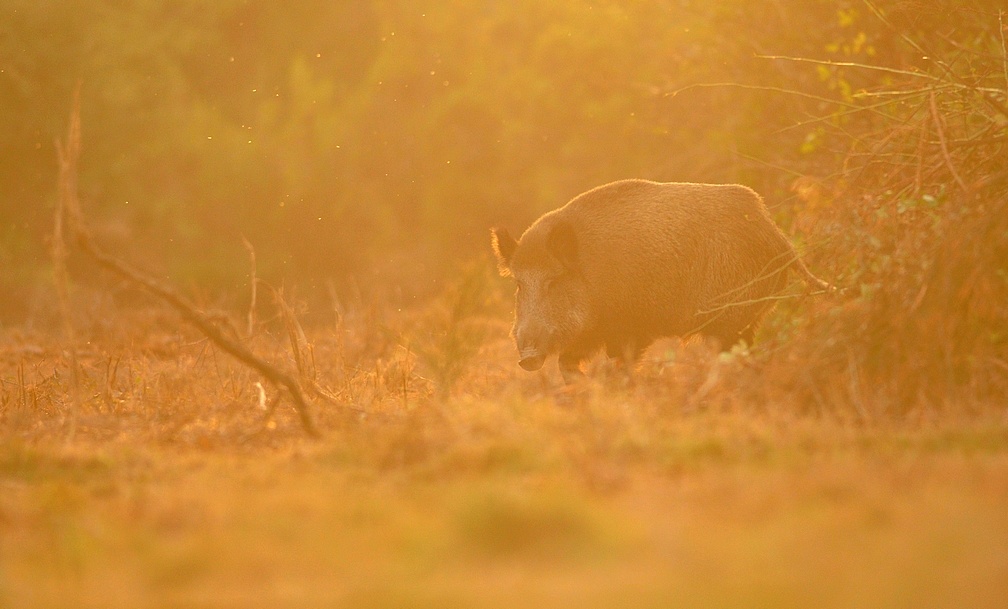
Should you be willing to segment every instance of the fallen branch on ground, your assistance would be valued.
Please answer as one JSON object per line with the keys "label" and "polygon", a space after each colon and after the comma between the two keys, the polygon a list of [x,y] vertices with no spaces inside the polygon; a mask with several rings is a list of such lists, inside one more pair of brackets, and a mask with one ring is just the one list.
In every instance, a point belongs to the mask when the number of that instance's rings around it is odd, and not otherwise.
{"label": "fallen branch on ground", "polygon": [[57,206],[57,234],[53,236],[62,243],[53,247],[56,252],[66,243],[73,243],[96,264],[157,296],[177,311],[210,340],[243,364],[255,370],[273,385],[285,388],[292,400],[304,431],[314,437],[321,436],[312,417],[301,385],[296,378],[259,357],[237,339],[227,336],[210,317],[174,290],[100,249],[94,244],[84,223],[77,195],[77,166],[80,150],[79,96],[75,95],[66,144],[57,143],[60,161],[59,174],[60,194]]}

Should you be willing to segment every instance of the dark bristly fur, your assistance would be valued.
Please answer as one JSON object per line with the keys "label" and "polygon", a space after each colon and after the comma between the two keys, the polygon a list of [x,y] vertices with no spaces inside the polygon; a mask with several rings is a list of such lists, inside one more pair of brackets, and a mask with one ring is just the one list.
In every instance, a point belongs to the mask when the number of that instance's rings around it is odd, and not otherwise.
{"label": "dark bristly fur", "polygon": [[532,371],[541,366],[546,356],[558,353],[564,374],[575,371],[580,361],[604,345],[610,355],[635,357],[658,337],[699,334],[712,337],[725,349],[742,339],[751,343],[756,324],[785,287],[787,271],[794,268],[809,285],[824,289],[830,286],[810,273],[771,218],[760,196],[745,186],[623,180],[600,186],[576,197],[566,205],[541,217],[516,241],[505,230],[494,229],[492,243],[502,275],[514,276],[519,285],[514,332],[523,367]]}

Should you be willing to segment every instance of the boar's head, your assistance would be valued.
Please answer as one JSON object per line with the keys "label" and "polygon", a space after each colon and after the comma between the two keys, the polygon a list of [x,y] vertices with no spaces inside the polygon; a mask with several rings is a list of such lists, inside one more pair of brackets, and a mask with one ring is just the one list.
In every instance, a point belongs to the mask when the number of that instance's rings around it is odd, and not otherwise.
{"label": "boar's head", "polygon": [[573,345],[591,324],[591,308],[589,304],[589,292],[582,273],[577,236],[570,225],[562,221],[538,222],[517,241],[504,229],[492,229],[492,244],[502,276],[510,276],[516,281],[515,318],[512,334],[518,350],[520,367],[530,371],[539,370],[548,356],[563,352]]}

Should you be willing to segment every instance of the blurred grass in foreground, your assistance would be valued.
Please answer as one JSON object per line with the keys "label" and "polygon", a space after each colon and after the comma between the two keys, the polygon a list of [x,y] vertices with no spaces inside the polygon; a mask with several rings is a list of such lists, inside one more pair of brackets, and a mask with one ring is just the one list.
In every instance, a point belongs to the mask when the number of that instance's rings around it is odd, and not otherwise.
{"label": "blurred grass in foreground", "polygon": [[[746,357],[720,358],[701,343],[659,345],[650,351],[631,384],[596,360],[597,378],[572,392],[561,391],[555,370],[532,376],[516,368],[503,321],[491,332],[450,390],[440,389],[392,338],[430,319],[409,312],[373,336],[346,323],[339,339],[323,328],[310,333],[321,378],[331,380],[352,410],[320,403],[316,413],[327,438],[307,441],[286,404],[265,419],[251,375],[195,336],[153,329],[167,320],[144,314],[80,340],[85,406],[70,440],[68,363],[58,345],[43,334],[7,333],[0,364],[3,433],[0,448],[0,606],[165,607],[207,606],[262,607],[539,607],[543,606],[1000,607],[1008,591],[1008,428],[1003,403],[975,404],[971,412],[921,410],[863,418],[847,408],[808,409],[774,398],[773,382],[762,392],[738,385]],[[258,347],[276,360],[288,357],[262,333]],[[718,369],[706,399],[688,399]]]}

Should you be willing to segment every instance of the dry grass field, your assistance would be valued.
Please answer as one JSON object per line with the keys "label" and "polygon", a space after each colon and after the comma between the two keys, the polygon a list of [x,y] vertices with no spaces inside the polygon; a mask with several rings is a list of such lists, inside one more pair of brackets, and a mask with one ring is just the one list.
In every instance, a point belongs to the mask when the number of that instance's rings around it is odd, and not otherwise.
{"label": "dry grass field", "polygon": [[[919,404],[894,411],[879,384],[850,372],[808,383],[810,369],[788,359],[800,350],[769,337],[750,352],[715,353],[703,342],[664,342],[652,348],[632,376],[600,359],[591,362],[585,382],[565,388],[554,365],[535,375],[518,370],[507,332],[507,301],[485,273],[414,312],[349,310],[338,322],[307,329],[305,375],[331,397],[311,400],[322,438],[306,437],[287,399],[271,407],[275,388],[260,400],[259,377],[153,304],[114,311],[101,301],[75,320],[78,343],[71,348],[62,336],[24,328],[4,330],[0,360],[0,606],[7,607],[615,607],[1002,607],[1008,597],[1008,412],[1004,400]],[[282,327],[263,323],[249,344],[279,367],[297,368]],[[795,306],[821,312],[837,305],[809,300]]]}

